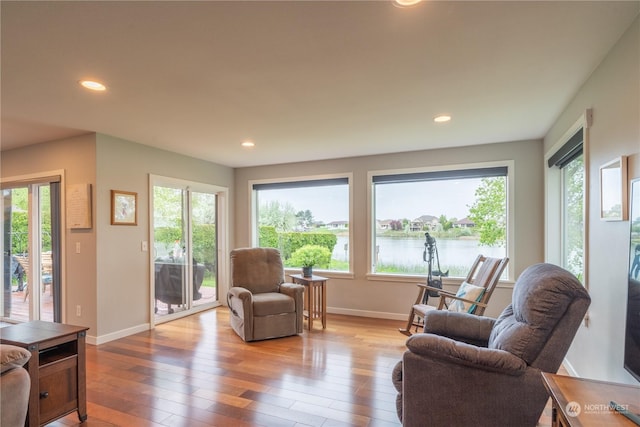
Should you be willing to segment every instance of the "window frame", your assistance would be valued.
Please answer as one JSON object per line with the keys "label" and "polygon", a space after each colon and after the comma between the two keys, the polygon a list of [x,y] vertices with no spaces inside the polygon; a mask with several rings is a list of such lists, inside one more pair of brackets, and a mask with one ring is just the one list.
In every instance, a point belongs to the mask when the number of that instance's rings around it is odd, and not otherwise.
{"label": "window frame", "polygon": [[583,233],[584,237],[583,248],[583,285],[588,291],[589,287],[589,270],[588,266],[589,252],[589,211],[590,197],[588,189],[590,188],[589,157],[589,131],[592,121],[592,111],[588,108],[577,120],[556,142],[544,155],[545,200],[545,261],[559,266],[563,266],[564,246],[564,208],[563,197],[564,189],[562,179],[563,171],[558,167],[550,167],[549,162],[576,133],[582,128],[583,140],[582,145],[584,177],[583,222]]}
{"label": "window frame", "polygon": [[[252,180],[248,180],[248,188],[250,212],[249,219],[250,238],[252,247],[258,247],[259,243],[259,228],[258,224],[259,214],[259,209],[257,197],[257,190],[253,187],[257,186],[274,184],[283,186],[299,184],[316,181],[327,181],[343,179],[347,179],[348,201],[348,217],[349,225],[348,229],[349,233],[348,240],[348,271],[332,270],[325,270],[314,267],[314,271],[322,272],[323,275],[334,277],[354,277],[354,262],[353,199],[353,173],[337,173],[335,174],[311,175],[296,176],[283,178],[276,178]],[[300,268],[292,267],[285,267],[285,272],[298,271]],[[304,187],[304,185],[296,185],[300,187]],[[309,185],[312,189],[315,185]]]}
{"label": "window frame", "polygon": [[[507,223],[505,256],[509,257],[510,265],[514,265],[515,255],[515,219],[514,215],[515,191],[514,179],[515,173],[514,160],[501,160],[486,162],[454,164],[426,167],[369,171],[367,178],[367,205],[368,209],[367,226],[367,279],[377,281],[400,282],[424,282],[424,274],[400,274],[378,273],[373,271],[375,238],[376,229],[374,183],[375,177],[385,175],[403,175],[437,173],[443,173],[479,169],[507,168],[506,179],[506,217]],[[459,284],[461,277],[442,278],[445,284]],[[507,277],[502,280],[513,281],[514,273],[514,268],[506,267]],[[456,176],[450,179],[458,179]]]}

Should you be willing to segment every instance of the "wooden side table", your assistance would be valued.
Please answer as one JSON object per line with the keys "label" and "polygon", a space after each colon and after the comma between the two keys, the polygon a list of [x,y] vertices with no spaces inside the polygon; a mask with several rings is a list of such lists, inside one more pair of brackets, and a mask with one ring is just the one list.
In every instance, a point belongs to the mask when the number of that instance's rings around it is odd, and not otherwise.
{"label": "wooden side table", "polygon": [[85,343],[86,331],[90,328],[43,321],[33,321],[2,328],[0,342],[24,348],[31,352],[31,358],[25,367],[30,374],[31,386],[26,426],[39,427],[77,410],[80,421],[84,422],[87,418],[86,393],[86,364]]}
{"label": "wooden side table", "polygon": [[313,327],[313,323],[314,319],[321,319],[323,329],[326,329],[326,282],[329,279],[321,276],[313,275],[310,277],[305,277],[301,274],[290,275],[293,282],[305,286],[304,304],[306,309],[305,316],[308,320],[308,328],[310,332]]}
{"label": "wooden side table", "polygon": [[640,414],[640,387],[634,386],[546,373],[542,373],[543,381],[552,399],[552,427],[563,427],[580,426],[584,427],[621,426],[637,427],[637,424],[612,408],[610,402],[616,402],[622,408],[633,414]]}

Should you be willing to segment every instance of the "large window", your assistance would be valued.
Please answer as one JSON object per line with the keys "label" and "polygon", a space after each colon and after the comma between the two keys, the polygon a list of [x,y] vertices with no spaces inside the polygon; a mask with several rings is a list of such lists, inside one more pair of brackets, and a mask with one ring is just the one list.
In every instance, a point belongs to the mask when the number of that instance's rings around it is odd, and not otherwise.
{"label": "large window", "polygon": [[584,280],[584,164],[583,157],[581,154],[563,168],[562,175],[563,207],[563,240],[562,245],[563,263],[563,267],[570,271],[582,281]]}
{"label": "large window", "polygon": [[560,170],[560,209],[561,213],[560,228],[560,265],[571,272],[584,283],[585,277],[584,261],[585,257],[585,211],[584,207],[585,193],[585,173],[583,147],[583,129],[580,129],[548,159],[548,167]]}
{"label": "large window", "polygon": [[304,178],[283,182],[252,182],[254,214],[254,245],[261,247],[273,247],[280,250],[286,267],[294,268],[302,267],[302,253],[311,245],[320,256],[313,270],[350,271],[351,234],[350,229],[350,185],[348,176],[337,177]]}
{"label": "large window", "polygon": [[464,169],[381,173],[372,174],[372,226],[371,271],[376,274],[425,275],[429,269],[424,257],[426,234],[436,239],[436,252],[435,262],[439,261],[441,271],[448,272],[449,277],[465,277],[478,254],[495,257],[507,257],[507,245],[509,240],[508,201],[508,166],[491,166]]}

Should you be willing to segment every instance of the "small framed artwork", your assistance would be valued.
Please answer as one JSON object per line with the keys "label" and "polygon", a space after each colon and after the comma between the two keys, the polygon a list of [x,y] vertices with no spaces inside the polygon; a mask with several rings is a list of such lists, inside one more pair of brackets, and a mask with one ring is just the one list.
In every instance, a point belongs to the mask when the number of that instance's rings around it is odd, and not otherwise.
{"label": "small framed artwork", "polygon": [[137,193],[135,192],[122,191],[118,190],[111,190],[111,225],[137,225]]}
{"label": "small framed artwork", "polygon": [[622,156],[606,163],[600,167],[600,218],[605,221],[623,221],[627,219],[627,156]]}

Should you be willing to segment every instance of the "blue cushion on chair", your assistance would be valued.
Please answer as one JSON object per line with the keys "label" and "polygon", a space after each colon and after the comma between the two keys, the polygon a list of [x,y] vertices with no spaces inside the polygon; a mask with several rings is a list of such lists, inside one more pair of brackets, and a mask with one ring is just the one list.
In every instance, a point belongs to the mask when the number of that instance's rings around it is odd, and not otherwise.
{"label": "blue cushion on chair", "polygon": [[[484,293],[485,288],[473,285],[465,281],[460,286],[456,294],[457,297],[472,301],[479,301]],[[476,305],[469,302],[458,300],[454,300],[448,305],[448,310],[451,311],[471,313],[475,309]]]}

